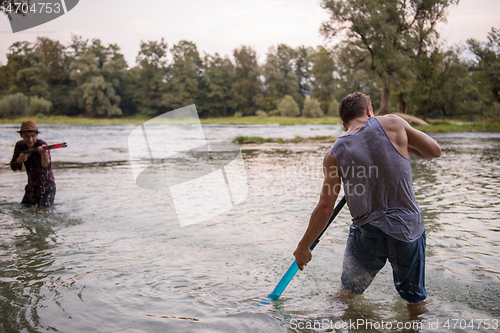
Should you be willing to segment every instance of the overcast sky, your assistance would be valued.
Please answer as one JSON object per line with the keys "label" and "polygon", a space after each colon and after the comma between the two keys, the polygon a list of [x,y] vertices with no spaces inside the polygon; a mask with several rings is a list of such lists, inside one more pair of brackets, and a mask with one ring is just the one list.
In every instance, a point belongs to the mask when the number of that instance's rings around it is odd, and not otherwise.
{"label": "overcast sky", "polygon": [[[187,0],[181,1],[81,0],[77,6],[63,16],[37,27],[13,34],[6,16],[0,14],[0,64],[6,64],[6,54],[10,45],[17,41],[35,41],[37,36],[44,36],[67,45],[73,33],[87,39],[99,38],[104,44],[114,43],[118,44],[129,66],[133,66],[139,49],[140,41],[159,40],[163,37],[170,47],[182,40],[192,41],[196,44],[201,55],[205,52],[210,54],[231,55],[233,50],[243,45],[252,46],[257,52],[260,63],[264,62],[269,47],[283,43],[293,47],[302,45],[315,47],[326,43],[319,33],[320,24],[328,19],[328,13],[319,6],[320,0]],[[439,26],[442,38],[449,45],[465,43],[468,38],[485,40],[492,27],[500,28],[500,0],[460,0],[460,5],[450,8],[447,23]],[[140,9],[136,4],[142,4]]]}

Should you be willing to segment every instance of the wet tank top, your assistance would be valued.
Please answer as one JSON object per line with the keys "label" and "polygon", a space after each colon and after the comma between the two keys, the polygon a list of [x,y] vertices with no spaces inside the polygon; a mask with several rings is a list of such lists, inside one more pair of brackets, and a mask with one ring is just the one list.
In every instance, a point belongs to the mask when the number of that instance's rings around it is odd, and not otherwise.
{"label": "wet tank top", "polygon": [[363,127],[355,133],[339,137],[331,148],[338,165],[338,173],[342,179],[345,193],[354,226],[369,224],[378,228],[388,235],[406,243],[413,242],[421,236],[424,230],[421,212],[417,204],[412,185],[412,173],[410,160],[401,154],[392,143],[380,122],[376,117],[371,117]]}

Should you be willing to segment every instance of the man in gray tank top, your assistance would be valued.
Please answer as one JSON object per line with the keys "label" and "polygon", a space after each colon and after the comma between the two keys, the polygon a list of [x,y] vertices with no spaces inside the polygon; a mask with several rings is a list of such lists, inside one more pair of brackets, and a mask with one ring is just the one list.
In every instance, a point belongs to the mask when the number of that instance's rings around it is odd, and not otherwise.
{"label": "man in gray tank top", "polygon": [[323,160],[324,180],[319,201],[311,216],[308,227],[294,253],[298,267],[302,269],[313,258],[309,248],[324,228],[333,210],[342,183],[352,219],[344,257],[343,267],[339,294],[348,297],[354,294],[362,294],[388,259],[392,266],[395,287],[402,298],[408,301],[410,310],[420,307],[427,295],[424,284],[425,256],[425,234],[421,212],[416,201],[412,185],[412,175],[409,153],[421,158],[432,158],[441,156],[441,150],[436,141],[424,133],[413,128],[403,119],[394,115],[389,115],[374,117],[370,98],[362,93],[354,93],[345,97],[339,105],[339,111],[346,133],[338,138]]}

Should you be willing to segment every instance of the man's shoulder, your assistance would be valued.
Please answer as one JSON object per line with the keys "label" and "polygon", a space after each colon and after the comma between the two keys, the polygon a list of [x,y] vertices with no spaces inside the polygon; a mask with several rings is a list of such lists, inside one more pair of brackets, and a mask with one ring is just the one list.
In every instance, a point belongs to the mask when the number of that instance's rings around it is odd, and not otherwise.
{"label": "man's shoulder", "polygon": [[386,132],[391,131],[397,131],[395,132],[403,131],[408,124],[404,119],[396,115],[388,114],[389,115],[378,116],[376,117],[377,119],[386,131]]}
{"label": "man's shoulder", "polygon": [[385,126],[385,124],[390,125],[392,124],[397,125],[395,124],[399,125],[405,122],[406,121],[402,118],[396,115],[390,114],[386,114],[388,115],[376,116],[376,119]]}
{"label": "man's shoulder", "polygon": [[331,150],[333,149],[329,149],[325,154],[323,162],[324,166],[332,166],[337,165],[337,162],[333,151]]}

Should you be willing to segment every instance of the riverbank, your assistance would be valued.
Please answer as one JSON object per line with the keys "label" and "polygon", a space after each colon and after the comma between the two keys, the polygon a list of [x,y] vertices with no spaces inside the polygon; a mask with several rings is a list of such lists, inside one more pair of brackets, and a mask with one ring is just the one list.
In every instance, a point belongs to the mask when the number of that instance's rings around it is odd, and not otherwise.
{"label": "riverbank", "polygon": [[414,125],[414,127],[424,132],[429,133],[461,132],[500,132],[500,120],[486,120],[479,122],[469,122],[454,120],[433,120],[427,121],[431,124],[426,126],[420,125]]}
{"label": "riverbank", "polygon": [[[339,117],[308,118],[294,117],[252,117],[230,117],[201,119],[201,124],[223,124],[246,125],[266,125],[277,124],[281,125],[332,124],[342,124]],[[416,128],[427,133],[456,132],[500,132],[500,119],[494,120],[486,120],[474,122],[455,120],[426,120],[430,125],[423,125],[416,123],[411,124]],[[58,116],[41,118],[37,117],[26,117],[11,119],[0,119],[0,123],[14,123],[18,124],[31,119],[39,124],[141,124],[151,119],[149,118],[134,117],[122,118],[91,118]]]}
{"label": "riverbank", "polygon": [[293,143],[316,142],[321,142],[332,143],[336,141],[336,137],[330,136],[319,136],[304,138],[296,135],[294,139],[272,138],[267,138],[256,136],[239,136],[232,140],[233,143],[244,144],[252,144],[275,143]]}
{"label": "riverbank", "polygon": [[[250,125],[254,124],[259,125],[275,124],[284,125],[326,124],[342,124],[339,117],[310,118],[292,117],[262,117],[251,116],[249,117],[227,117],[200,119],[201,124],[233,124]],[[24,117],[8,119],[0,119],[0,123],[21,123],[28,120],[34,121],[38,124],[141,124],[151,119],[152,118],[140,117],[108,118],[89,118],[79,117],[57,116],[51,117]]]}

